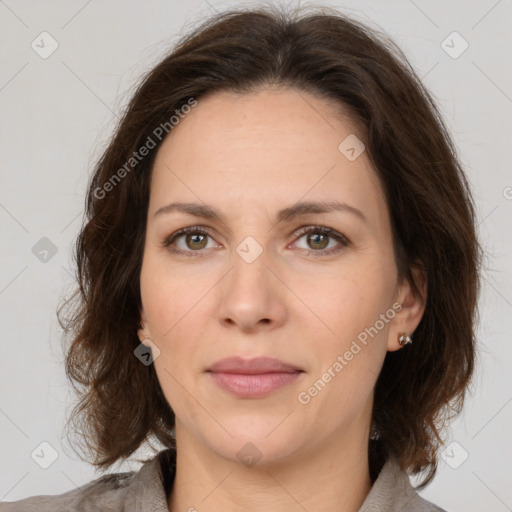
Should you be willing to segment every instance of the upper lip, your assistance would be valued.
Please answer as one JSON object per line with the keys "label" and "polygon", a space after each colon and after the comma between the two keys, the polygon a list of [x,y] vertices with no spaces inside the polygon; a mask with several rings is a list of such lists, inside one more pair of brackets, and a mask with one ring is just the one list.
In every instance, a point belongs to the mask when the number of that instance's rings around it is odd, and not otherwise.
{"label": "upper lip", "polygon": [[206,371],[218,373],[255,374],[278,373],[294,373],[302,370],[295,366],[274,358],[264,357],[258,357],[247,359],[240,357],[229,357],[218,361],[208,368]]}

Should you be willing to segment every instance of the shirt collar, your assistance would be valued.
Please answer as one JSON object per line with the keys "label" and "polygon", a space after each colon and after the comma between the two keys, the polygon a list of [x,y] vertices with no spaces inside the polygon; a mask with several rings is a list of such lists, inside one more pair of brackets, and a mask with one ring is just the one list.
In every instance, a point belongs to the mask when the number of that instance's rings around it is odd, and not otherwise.
{"label": "shirt collar", "polygon": [[[168,512],[167,494],[166,489],[171,489],[175,474],[176,454],[175,449],[169,448],[162,451],[153,458],[145,463],[134,476],[127,491],[124,511],[129,512]],[[406,473],[401,470],[398,461],[391,456],[383,466],[369,493],[358,512],[392,512],[405,509],[406,505],[417,497],[417,493],[412,486]],[[169,470],[164,473],[162,469],[162,465]]]}

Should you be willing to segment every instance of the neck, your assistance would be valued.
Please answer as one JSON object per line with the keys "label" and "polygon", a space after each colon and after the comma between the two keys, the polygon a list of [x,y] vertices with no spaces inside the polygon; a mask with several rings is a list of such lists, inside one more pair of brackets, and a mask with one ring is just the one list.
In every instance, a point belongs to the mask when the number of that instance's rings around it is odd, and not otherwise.
{"label": "neck", "polygon": [[340,434],[333,435],[334,440],[325,440],[322,444],[280,462],[249,466],[221,457],[177,425],[177,450],[176,471],[173,488],[169,500],[169,511],[174,512],[181,510],[194,511],[206,509],[210,512],[228,512],[242,509],[250,512],[264,510],[269,512],[287,510],[295,511],[313,510],[321,512],[336,510],[347,512],[357,512],[371,489],[371,485],[368,461],[368,435],[344,436],[345,442],[339,442]]}

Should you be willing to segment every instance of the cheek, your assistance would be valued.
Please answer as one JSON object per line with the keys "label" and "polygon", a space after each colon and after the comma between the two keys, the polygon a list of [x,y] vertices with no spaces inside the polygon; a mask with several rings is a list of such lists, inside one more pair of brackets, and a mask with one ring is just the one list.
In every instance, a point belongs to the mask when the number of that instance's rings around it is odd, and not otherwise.
{"label": "cheek", "polygon": [[348,265],[333,279],[329,280],[325,288],[326,292],[313,298],[313,302],[328,326],[338,339],[347,340],[356,338],[358,334],[371,326],[391,307],[394,287],[393,276],[393,269],[386,267],[380,262],[370,262],[366,265]]}
{"label": "cheek", "polygon": [[[323,418],[326,429],[334,429],[339,427],[340,422],[348,425],[357,417],[368,412],[374,387],[385,357],[387,336],[394,310],[390,312],[392,297],[392,286],[384,273],[375,267],[373,271],[369,268],[356,275],[352,273],[345,275],[342,284],[329,287],[328,300],[317,300],[321,317],[330,330],[322,330],[325,334],[311,339],[316,341],[309,347],[315,355],[316,363],[310,379],[303,390],[310,396],[313,414]],[[387,322],[381,319],[383,314]]]}
{"label": "cheek", "polygon": [[145,260],[141,272],[141,294],[145,317],[150,330],[152,340],[160,351],[158,356],[154,361],[154,366],[157,377],[165,397],[175,413],[180,416],[187,410],[186,393],[183,393],[183,387],[193,393],[193,382],[189,382],[191,362],[194,354],[198,349],[195,345],[195,338],[190,336],[191,322],[196,318],[201,306],[199,292],[194,293],[190,281],[174,269],[170,272],[164,264],[155,257],[148,256]]}
{"label": "cheek", "polygon": [[189,318],[197,314],[197,307],[211,286],[206,276],[190,275],[175,266],[171,267],[166,259],[165,254],[149,254],[145,258],[142,268],[140,281],[142,302],[146,319],[155,342],[159,341],[165,343],[172,339]]}
{"label": "cheek", "polygon": [[[360,265],[357,269],[349,266],[337,275],[326,288],[326,293],[311,298],[323,322],[327,327],[321,343],[315,344],[315,349],[321,369],[317,369],[317,374],[331,368],[331,373],[335,373],[333,391],[337,398],[347,401],[359,394],[371,391],[380,369],[387,350],[386,345],[390,324],[395,312],[392,308],[394,285],[394,272],[392,267],[385,267],[382,262],[375,261],[366,265]],[[313,376],[318,379],[322,374]]]}
{"label": "cheek", "polygon": [[145,317],[152,340],[160,352],[154,363],[158,376],[165,394],[172,386],[173,376],[178,378],[177,372],[180,367],[177,361],[185,361],[187,357],[187,351],[191,351],[190,343],[182,343],[187,332],[187,321],[194,306],[194,297],[191,297],[190,286],[185,279],[176,278],[176,272],[167,272],[155,258],[148,257],[143,264],[140,281],[142,303]]}

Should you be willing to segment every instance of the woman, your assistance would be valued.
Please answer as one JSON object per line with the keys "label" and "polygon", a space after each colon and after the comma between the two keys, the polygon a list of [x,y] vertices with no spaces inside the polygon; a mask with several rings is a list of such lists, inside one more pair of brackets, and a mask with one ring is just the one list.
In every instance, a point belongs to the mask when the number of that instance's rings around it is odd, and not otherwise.
{"label": "woman", "polygon": [[471,192],[437,107],[398,48],[386,38],[330,9],[291,14],[269,9],[226,12],[212,18],[188,36],[146,76],[129,105],[113,139],[96,168],[87,196],[87,221],[77,240],[78,287],[73,314],[61,320],[72,337],[65,370],[82,397],[73,414],[93,463],[102,470],[129,456],[146,441],[157,439],[165,448],[135,472],[110,474],[59,496],[34,497],[0,505],[0,510],[173,510],[263,510],[424,511],[443,510],[421,498],[409,482],[408,473],[423,475],[422,488],[433,479],[445,421],[460,410],[474,367],[474,324],[480,255]]}

